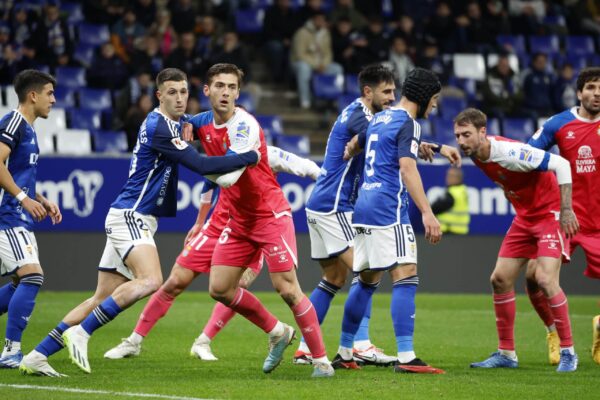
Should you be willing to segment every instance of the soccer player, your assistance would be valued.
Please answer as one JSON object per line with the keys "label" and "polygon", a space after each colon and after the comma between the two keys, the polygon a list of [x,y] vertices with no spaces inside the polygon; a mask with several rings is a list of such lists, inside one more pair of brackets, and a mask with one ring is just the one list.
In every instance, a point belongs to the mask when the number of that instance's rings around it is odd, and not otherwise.
{"label": "soccer player", "polygon": [[414,355],[413,340],[416,290],[418,283],[416,260],[416,241],[407,212],[407,197],[403,194],[406,189],[421,212],[427,241],[435,245],[441,238],[440,226],[433,213],[426,197],[416,163],[420,141],[420,126],[414,118],[427,118],[437,103],[441,89],[441,83],[433,72],[418,67],[409,73],[402,86],[402,97],[397,105],[374,116],[366,132],[361,133],[358,140],[360,147],[365,149],[364,181],[361,185],[354,210],[353,225],[357,230],[353,271],[359,273],[358,283],[351,288],[345,305],[340,344],[333,365],[340,368],[357,368],[352,363],[353,353],[352,344],[365,310],[385,271],[389,272],[393,282],[391,311],[397,345],[396,372],[416,372],[439,373],[444,372],[430,366]]}
{"label": "soccer player", "polygon": [[[600,196],[594,194],[600,184],[600,170],[598,165],[600,153],[600,67],[591,67],[581,70],[576,82],[577,96],[581,104],[552,117],[530,139],[528,143],[534,147],[547,150],[554,145],[558,146],[561,156],[568,160],[571,166],[573,182],[573,207],[581,225],[580,231],[571,241],[571,253],[580,245],[585,253],[587,264],[584,274],[590,278],[600,279]],[[592,326],[593,332],[592,355],[595,362],[600,364],[600,315],[593,317]]]}
{"label": "soccer player", "polygon": [[561,157],[507,138],[486,136],[487,116],[477,109],[469,108],[458,114],[454,120],[454,130],[457,141],[464,154],[472,158],[473,162],[491,179],[501,187],[516,211],[516,215],[503,241],[491,279],[499,343],[498,350],[484,361],[471,364],[472,368],[517,368],[518,362],[514,342],[515,301],[514,282],[529,260],[536,260],[535,277],[549,304],[560,340],[561,352],[557,372],[571,372],[577,369],[577,356],[574,350],[566,296],[559,285],[559,275],[562,258],[568,261],[568,239],[577,233],[579,226],[571,205],[571,175],[569,163]]}
{"label": "soccer player", "polygon": [[[310,299],[316,310],[319,324],[324,320],[334,296],[345,284],[348,271],[352,269],[354,239],[355,233],[352,227],[352,216],[364,165],[364,153],[360,153],[348,160],[343,159],[346,143],[361,132],[365,132],[373,114],[388,108],[394,102],[394,74],[387,68],[380,65],[372,65],[364,68],[357,77],[362,94],[341,112],[333,126],[327,142],[326,152],[321,174],[306,205],[307,220],[311,242],[311,255],[314,260],[318,260],[322,270],[322,279],[312,293]],[[371,307],[369,303],[359,329],[354,340],[354,357],[363,363],[385,365],[393,362],[397,358],[386,355],[369,341],[369,323]],[[294,364],[310,364],[312,357],[303,338],[294,356]]]}
{"label": "soccer player", "polygon": [[33,124],[38,117],[47,118],[55,100],[54,93],[55,79],[48,74],[35,70],[24,70],[15,77],[14,86],[19,102],[18,108],[0,118],[0,274],[13,276],[13,282],[0,287],[0,315],[8,312],[5,343],[0,359],[0,368],[17,368],[22,360],[21,339],[34,308],[36,297],[44,280],[43,270],[40,265],[36,240],[32,231],[34,220],[39,222],[49,215],[53,224],[60,223],[63,218],[57,205],[36,192],[36,175],[39,152],[37,137]]}
{"label": "soccer player", "polygon": [[[207,215],[211,207],[215,184],[208,183],[204,186],[197,220],[186,236],[184,248],[178,257],[166,282],[151,297],[141,314],[133,333],[118,345],[105,353],[105,358],[114,359],[140,355],[142,341],[158,321],[168,312],[176,297],[186,289],[198,275],[210,273],[211,257],[217,242],[229,218],[228,206],[223,198],[219,196],[212,215],[208,222],[204,224]],[[201,334],[194,342],[190,351],[191,355],[206,361],[217,360],[210,349],[210,342],[225,326],[235,316],[235,312],[221,303],[217,302],[209,319]],[[316,179],[320,172],[318,165],[310,160],[302,158],[273,146],[268,146],[269,165],[274,172],[285,172],[300,176],[309,176]],[[256,278],[262,267],[262,259],[247,267],[239,283],[240,287],[247,289]]]}
{"label": "soccer player", "polygon": [[263,365],[263,372],[270,373],[277,367],[283,358],[283,352],[295,336],[295,329],[277,320],[252,293],[239,286],[239,281],[246,267],[264,256],[274,287],[291,309],[313,356],[313,377],[331,377],[334,372],[327,357],[315,309],[310,301],[303,293],[297,280],[296,269],[298,265],[294,227],[289,206],[266,160],[266,145],[262,130],[254,118],[246,111],[235,106],[244,73],[234,64],[214,64],[207,72],[204,93],[209,98],[212,110],[198,115],[190,120],[207,153],[212,155],[244,151],[258,146],[263,157],[256,167],[241,170],[220,177],[218,183],[229,188],[222,190],[221,195],[228,201],[230,218],[220,237],[213,253],[209,287],[209,291],[212,297],[245,317],[269,335],[269,353]]}
{"label": "soccer player", "polygon": [[24,358],[20,368],[26,373],[53,376],[61,376],[48,364],[47,357],[63,348],[63,340],[72,361],[86,373],[92,372],[87,357],[88,341],[95,330],[108,323],[126,308],[157,290],[163,282],[159,258],[153,237],[157,227],[158,217],[174,216],[176,212],[178,165],[182,164],[198,174],[215,174],[233,171],[245,166],[255,164],[261,157],[254,151],[218,157],[204,157],[180,139],[181,117],[184,113],[188,96],[188,82],[185,73],[175,68],[167,68],[158,73],[156,82],[159,107],[148,114],[140,129],[130,165],[129,177],[117,198],[112,204],[105,222],[107,241],[99,266],[98,283],[94,296],[71,310],[37,347]]}

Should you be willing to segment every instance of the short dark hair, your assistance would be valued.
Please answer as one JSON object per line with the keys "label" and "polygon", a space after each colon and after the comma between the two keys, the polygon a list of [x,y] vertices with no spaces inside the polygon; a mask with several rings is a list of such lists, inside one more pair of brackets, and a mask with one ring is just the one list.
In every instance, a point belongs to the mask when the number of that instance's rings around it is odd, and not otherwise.
{"label": "short dark hair", "polygon": [[388,68],[380,64],[372,64],[363,68],[360,72],[358,77],[359,88],[362,96],[364,93],[364,89],[367,85],[373,89],[382,83],[394,83],[394,76],[392,71]]}
{"label": "short dark hair", "polygon": [[478,109],[474,108],[467,108],[461,112],[455,117],[453,121],[455,125],[464,126],[470,124],[474,125],[476,129],[480,129],[487,126],[487,116],[483,112]]}
{"label": "short dark hair", "polygon": [[159,87],[166,81],[173,81],[178,82],[183,81],[187,81],[187,76],[182,70],[175,68],[165,68],[159,72],[156,78],[156,86]]}
{"label": "short dark hair", "polygon": [[600,80],[600,67],[589,67],[583,69],[580,73],[577,79],[576,83],[577,91],[582,91],[586,83],[588,82]]}
{"label": "short dark hair", "polygon": [[24,103],[27,99],[27,94],[32,90],[39,93],[46,84],[50,83],[55,87],[57,83],[55,78],[49,74],[44,72],[32,69],[27,69],[18,73],[14,79],[13,84],[18,97],[19,103]]}
{"label": "short dark hair", "polygon": [[245,73],[239,67],[234,64],[226,63],[218,63],[211,66],[208,70],[206,74],[206,84],[210,86],[214,77],[220,74],[232,74],[237,76],[238,80],[238,87],[241,87],[243,78]]}

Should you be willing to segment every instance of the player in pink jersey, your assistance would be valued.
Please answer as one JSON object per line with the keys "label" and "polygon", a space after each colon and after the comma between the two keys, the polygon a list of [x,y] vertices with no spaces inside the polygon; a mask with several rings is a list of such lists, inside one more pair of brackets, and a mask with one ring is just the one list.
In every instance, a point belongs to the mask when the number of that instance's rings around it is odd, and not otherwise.
{"label": "player in pink jersey", "polygon": [[[544,123],[543,127],[535,133],[529,141],[529,145],[546,150],[557,144],[560,154],[570,162],[571,166],[573,182],[573,206],[581,224],[581,230],[571,241],[571,253],[580,245],[585,253],[587,264],[584,274],[592,279],[600,279],[600,196],[591,194],[596,193],[600,182],[600,67],[591,67],[581,70],[576,82],[577,96],[581,105],[555,115]],[[592,355],[595,362],[600,364],[600,314],[592,319],[593,332]]]}
{"label": "player in pink jersey", "polygon": [[571,205],[571,176],[569,163],[561,157],[506,138],[486,136],[487,117],[481,111],[471,108],[463,111],[454,120],[454,132],[461,150],[491,179],[501,187],[516,211],[516,216],[503,241],[495,268],[491,276],[499,344],[498,351],[482,362],[470,364],[475,368],[516,368],[518,364],[514,343],[515,298],[514,284],[521,270],[526,267],[529,260],[536,260],[534,276],[537,284],[543,292],[550,307],[560,340],[560,359],[557,372],[571,372],[576,370],[578,360],[574,350],[566,297],[559,285],[560,261],[569,259],[569,239],[577,233],[579,226]]}
{"label": "player in pink jersey", "polygon": [[233,64],[215,64],[207,72],[204,94],[209,98],[212,110],[195,116],[190,120],[207,154],[223,154],[242,151],[246,148],[258,148],[264,160],[254,167],[236,171],[215,178],[217,183],[225,188],[220,195],[228,199],[230,219],[219,239],[213,254],[209,288],[211,296],[245,317],[269,335],[269,353],[263,365],[263,371],[270,374],[282,360],[284,351],[294,338],[295,329],[279,321],[268,311],[252,293],[240,287],[238,283],[245,267],[264,256],[274,287],[291,309],[314,359],[313,377],[329,377],[335,374],[327,357],[318,320],[313,305],[301,290],[296,274],[297,258],[295,234],[290,208],[267,162],[267,148],[262,130],[254,117],[234,104],[239,95],[243,72]]}
{"label": "player in pink jersey", "polygon": [[[140,355],[142,341],[171,307],[176,297],[184,291],[198,275],[210,273],[211,260],[213,252],[219,238],[229,219],[228,204],[224,196],[219,196],[210,219],[204,224],[211,207],[215,185],[206,182],[201,198],[201,203],[196,222],[189,231],[184,242],[184,248],[177,258],[169,277],[159,290],[153,294],[142,312],[135,328],[129,337],[123,339],[121,343],[105,353],[105,358],[115,359]],[[235,315],[235,311],[217,302],[202,333],[193,343],[190,354],[206,361],[218,360],[212,353],[210,346],[211,341]],[[302,158],[273,146],[268,146],[269,165],[274,172],[284,172],[303,177],[308,175],[315,180],[321,170],[313,161]],[[262,267],[262,259],[248,266],[239,283],[241,287],[248,288],[258,275]]]}

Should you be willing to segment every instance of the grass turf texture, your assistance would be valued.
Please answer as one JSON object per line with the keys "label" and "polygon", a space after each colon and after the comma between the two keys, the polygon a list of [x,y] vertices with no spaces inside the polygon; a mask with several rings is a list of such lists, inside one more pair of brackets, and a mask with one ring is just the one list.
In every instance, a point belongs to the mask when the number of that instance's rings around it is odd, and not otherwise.
{"label": "grass turf texture", "polygon": [[[571,374],[559,374],[548,364],[544,328],[525,296],[519,296],[517,303],[516,342],[520,365],[516,370],[477,370],[468,368],[470,362],[483,360],[496,349],[497,343],[491,297],[486,295],[453,295],[417,294],[416,354],[434,366],[445,369],[446,375],[395,374],[391,368],[366,367],[361,371],[336,371],[335,378],[324,380],[310,379],[312,367],[292,365],[291,359],[297,346],[297,340],[286,352],[284,362],[270,375],[262,373],[261,366],[267,352],[267,336],[238,315],[212,342],[212,348],[219,361],[205,362],[188,356],[191,344],[207,320],[214,304],[205,292],[181,294],[169,312],[157,325],[144,342],[141,355],[137,358],[120,360],[104,360],[104,352],[119,343],[121,338],[129,335],[146,300],[142,301],[123,313],[107,326],[97,331],[90,341],[89,356],[93,374],[87,375],[71,365],[66,349],[50,358],[51,365],[58,371],[71,377],[62,379],[24,376],[14,370],[0,370],[0,398],[5,399],[120,399],[133,398],[112,395],[72,393],[7,388],[1,384],[57,386],[80,389],[143,393],[216,399],[321,399],[370,398],[382,399],[479,398],[483,399],[542,398],[592,398],[600,369],[590,358],[591,320],[598,311],[596,299],[592,297],[570,296],[569,302],[576,349],[579,355],[579,370]],[[85,299],[88,293],[58,292],[42,292],[38,298],[37,305],[23,339],[24,350],[28,352],[56,325],[69,309]],[[388,354],[395,354],[395,343],[389,310],[390,294],[381,293],[374,296],[371,331],[371,339]],[[329,357],[333,358],[337,349],[345,294],[335,298],[323,327]],[[285,322],[293,324],[292,315],[281,299],[271,293],[258,293],[259,297],[271,311]],[[3,333],[7,319],[5,315],[0,318],[0,328]]]}

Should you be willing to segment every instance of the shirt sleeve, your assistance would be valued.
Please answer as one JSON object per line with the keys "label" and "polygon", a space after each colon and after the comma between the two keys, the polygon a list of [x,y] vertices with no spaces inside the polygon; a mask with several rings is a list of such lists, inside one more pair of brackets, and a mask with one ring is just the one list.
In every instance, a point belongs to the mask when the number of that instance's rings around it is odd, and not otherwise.
{"label": "shirt sleeve", "polygon": [[238,154],[244,152],[250,151],[260,145],[260,125],[252,118],[241,118],[234,126],[229,129],[230,150]]}
{"label": "shirt sleeve", "polygon": [[284,172],[303,177],[309,176],[316,180],[316,179],[320,173],[320,168],[316,163],[309,159],[303,158],[274,146],[268,146],[268,151],[269,165],[274,172]]}
{"label": "shirt sleeve", "polygon": [[21,132],[23,124],[23,118],[18,112],[14,112],[9,116],[4,118],[0,123],[0,141],[8,146],[12,151],[20,141],[21,137]]}
{"label": "shirt sleeve", "polygon": [[555,135],[560,127],[557,123],[556,119],[553,117],[546,121],[543,126],[536,131],[533,136],[529,139],[528,144],[533,147],[544,150],[548,150],[549,149],[556,144]]}
{"label": "shirt sleeve", "polygon": [[402,158],[407,157],[417,159],[420,141],[420,126],[417,122],[410,118],[400,127],[397,133],[398,158]]}
{"label": "shirt sleeve", "polygon": [[550,159],[550,153],[520,142],[497,141],[493,139],[490,160],[496,162],[501,166],[511,171],[519,172],[540,171],[544,171],[548,170],[548,163]]}

